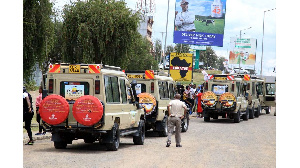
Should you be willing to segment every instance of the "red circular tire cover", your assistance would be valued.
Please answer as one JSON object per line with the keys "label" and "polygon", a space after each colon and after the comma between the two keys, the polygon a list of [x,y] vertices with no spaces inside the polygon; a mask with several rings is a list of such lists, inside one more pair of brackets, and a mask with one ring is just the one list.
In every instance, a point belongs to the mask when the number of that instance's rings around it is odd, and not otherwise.
{"label": "red circular tire cover", "polygon": [[59,95],[53,94],[44,98],[40,104],[39,107],[40,117],[41,115],[42,120],[51,125],[56,125],[61,123],[65,121],[68,116],[69,112],[69,105],[65,98]]}
{"label": "red circular tire cover", "polygon": [[99,99],[93,96],[87,95],[83,96],[82,96],[76,100],[73,106],[73,115],[76,120],[81,124],[87,126],[91,126],[99,122],[103,115],[103,106]]}

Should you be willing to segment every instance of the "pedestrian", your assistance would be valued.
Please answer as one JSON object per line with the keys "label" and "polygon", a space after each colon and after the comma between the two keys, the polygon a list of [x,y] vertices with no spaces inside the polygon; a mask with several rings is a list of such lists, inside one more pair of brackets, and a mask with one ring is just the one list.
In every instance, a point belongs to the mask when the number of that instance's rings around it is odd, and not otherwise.
{"label": "pedestrian", "polygon": [[182,147],[181,142],[181,134],[180,136],[181,130],[181,121],[184,117],[185,116],[187,111],[187,107],[184,102],[180,101],[180,94],[176,94],[175,96],[175,100],[171,100],[168,106],[167,107],[169,115],[168,120],[168,134],[167,143],[166,147],[169,147],[171,143],[171,137],[174,129],[174,125],[176,127],[175,130],[175,135],[176,147]]}
{"label": "pedestrian", "polygon": [[201,96],[203,95],[203,91],[202,88],[198,94],[197,95],[197,101],[198,99],[197,107],[197,118],[203,118],[203,111],[201,103]]}
{"label": "pedestrian", "polygon": [[188,10],[188,6],[189,4],[188,0],[182,0],[180,3],[181,9],[182,7],[182,12],[175,11],[175,29],[177,29],[177,31],[190,31],[194,32],[195,30],[195,23],[194,25],[195,18],[195,14],[194,14]]}
{"label": "pedestrian", "polygon": [[[38,122],[39,126],[39,132],[34,135],[45,135],[46,133],[45,129],[41,126],[40,121],[41,123],[41,119],[39,111],[39,106],[42,100],[42,86],[40,86],[39,89],[39,94],[37,98],[36,99],[36,121]],[[43,134],[42,132],[43,129]]]}
{"label": "pedestrian", "polygon": [[25,122],[25,128],[27,132],[29,138],[29,142],[24,145],[33,145],[32,133],[31,128],[31,121],[33,117],[34,111],[33,113],[32,103],[32,99],[31,95],[27,92],[25,87],[23,87],[23,122]]}
{"label": "pedestrian", "polygon": [[200,70],[202,73],[204,77],[204,78],[205,83],[208,79],[208,75],[207,72],[203,69],[201,68]]}
{"label": "pedestrian", "polygon": [[191,97],[192,97],[191,93],[190,86],[186,86],[186,90],[185,90],[183,95],[184,99],[183,99],[185,102],[186,103],[189,105],[189,114],[192,114],[192,108],[193,106]]}

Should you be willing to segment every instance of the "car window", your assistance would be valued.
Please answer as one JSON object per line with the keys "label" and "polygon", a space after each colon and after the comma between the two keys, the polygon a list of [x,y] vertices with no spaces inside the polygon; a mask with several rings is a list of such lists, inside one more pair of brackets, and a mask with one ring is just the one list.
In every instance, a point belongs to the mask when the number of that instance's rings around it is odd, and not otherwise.
{"label": "car window", "polygon": [[120,79],[120,87],[121,91],[122,103],[125,104],[127,103],[127,94],[126,90],[125,79]]}
{"label": "car window", "polygon": [[118,78],[116,77],[105,76],[104,78],[105,88],[106,100],[109,104],[109,102],[115,102],[113,103],[120,102],[120,95],[119,91]]}

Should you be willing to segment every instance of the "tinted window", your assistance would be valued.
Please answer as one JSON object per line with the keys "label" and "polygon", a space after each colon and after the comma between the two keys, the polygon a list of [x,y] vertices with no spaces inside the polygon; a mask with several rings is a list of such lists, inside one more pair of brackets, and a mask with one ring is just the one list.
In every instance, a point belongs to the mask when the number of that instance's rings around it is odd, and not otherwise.
{"label": "tinted window", "polygon": [[125,79],[120,79],[120,85],[121,91],[122,103],[125,104],[127,103],[127,95],[126,90]]}
{"label": "tinted window", "polygon": [[256,87],[256,91],[258,95],[263,95],[263,84],[264,83],[261,82],[257,83]]}
{"label": "tinted window", "polygon": [[169,98],[169,95],[168,86],[167,82],[158,81],[160,82],[158,82],[159,86],[159,90],[160,98]]}
{"label": "tinted window", "polygon": [[173,84],[169,84],[170,98],[173,99],[174,99],[174,95],[175,93],[174,89]]}
{"label": "tinted window", "polygon": [[109,102],[120,102],[120,96],[118,83],[118,79],[117,77],[113,77],[105,76],[104,79],[105,87],[106,101]]}

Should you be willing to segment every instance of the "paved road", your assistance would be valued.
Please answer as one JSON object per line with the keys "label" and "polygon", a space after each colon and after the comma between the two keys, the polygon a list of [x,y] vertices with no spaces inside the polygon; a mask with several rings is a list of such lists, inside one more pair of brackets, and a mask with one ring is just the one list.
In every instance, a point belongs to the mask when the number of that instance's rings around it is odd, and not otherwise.
{"label": "paved road", "polygon": [[[187,167],[191,168],[196,167],[203,167],[207,168],[216,167],[234,167],[261,168],[276,167],[276,118],[273,114],[273,109],[270,115],[263,114],[258,118],[246,120],[239,123],[235,123],[231,120],[227,119],[211,120],[211,122],[204,122],[203,119],[192,117],[190,121],[190,125],[189,129],[186,133],[182,133],[182,148],[176,148],[174,134],[172,138],[172,143],[170,147],[166,149],[166,137],[160,137],[156,134],[151,132],[147,132],[144,146],[133,145],[132,137],[127,137],[121,138],[121,143],[118,151],[106,151],[106,147],[97,143],[90,144],[86,144],[81,140],[73,141],[73,145],[68,145],[66,149],[59,150],[54,148],[53,143],[49,139],[41,140],[37,140],[33,146],[23,145],[23,166],[35,168],[60,167],[70,167],[74,168],[81,167],[139,167],[147,168],[166,167]],[[25,157],[30,155],[30,159]]]}

